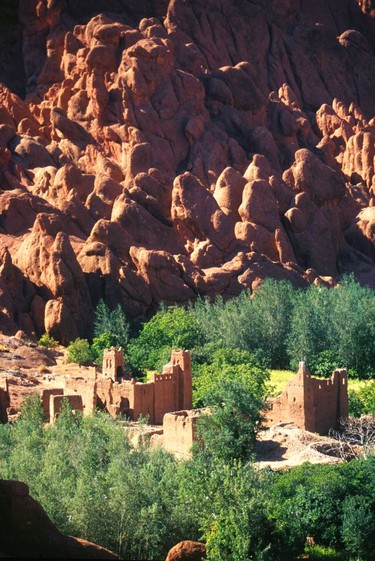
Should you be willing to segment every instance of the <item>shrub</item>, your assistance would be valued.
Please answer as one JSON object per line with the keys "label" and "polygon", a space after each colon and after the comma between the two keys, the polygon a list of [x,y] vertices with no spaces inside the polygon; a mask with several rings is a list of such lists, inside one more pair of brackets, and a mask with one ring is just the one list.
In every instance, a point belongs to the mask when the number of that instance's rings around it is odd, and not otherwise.
{"label": "shrub", "polygon": [[78,363],[76,364],[82,365],[86,364],[92,360],[92,355],[89,342],[85,339],[78,338],[67,347],[66,354],[66,358],[68,362]]}
{"label": "shrub", "polygon": [[97,364],[101,365],[103,360],[103,356],[104,350],[111,347],[116,345],[115,339],[111,333],[106,331],[102,333],[98,336],[94,338],[91,346],[91,350],[92,358]]}
{"label": "shrub", "polygon": [[51,336],[47,333],[44,333],[40,338],[38,341],[38,343],[41,347],[42,346],[49,348],[53,348],[58,346],[59,344],[57,340],[56,340]]}
{"label": "shrub", "polygon": [[311,356],[308,366],[313,375],[319,377],[326,378],[330,378],[332,375],[332,373],[335,369],[340,367],[340,364],[336,356],[334,351],[330,350],[325,350],[315,355]]}
{"label": "shrub", "polygon": [[356,555],[358,559],[371,559],[375,544],[375,516],[364,497],[352,497],[348,496],[343,503],[342,530],[342,536],[345,546],[346,551],[352,555]]}
{"label": "shrub", "polygon": [[357,390],[348,390],[349,408],[349,414],[355,417],[358,417],[362,415],[369,414],[375,415],[375,380],[371,380],[365,382],[363,387],[361,387]]}
{"label": "shrub", "polygon": [[265,383],[269,378],[269,373],[253,354],[239,349],[216,349],[209,344],[207,354],[205,358],[205,363],[193,365],[193,402],[194,406],[205,406],[211,404],[209,393],[221,380],[239,380],[245,384],[249,392],[258,398],[262,399],[266,391]]}
{"label": "shrub", "polygon": [[152,369],[160,369],[169,357],[172,348],[191,349],[197,345],[201,345],[205,342],[202,329],[192,312],[181,307],[174,306],[161,310],[148,322],[144,325],[138,338],[131,341],[128,346],[128,353],[131,367],[139,370]]}
{"label": "shrub", "polygon": [[358,392],[354,390],[348,389],[348,399],[349,411],[349,415],[355,417],[360,417],[363,413],[364,415],[364,405],[360,397]]}
{"label": "shrub", "polygon": [[210,406],[210,413],[202,415],[197,419],[198,433],[201,438],[204,449],[219,459],[226,461],[233,459],[251,460],[253,452],[256,433],[262,419],[261,412],[263,405],[263,400],[249,391],[249,387],[243,379],[228,379],[222,378],[207,392],[206,399]]}
{"label": "shrub", "polygon": [[375,415],[375,380],[371,380],[368,382],[366,382],[364,386],[359,391],[359,397],[362,403],[364,408],[363,413],[367,414],[371,414]]}

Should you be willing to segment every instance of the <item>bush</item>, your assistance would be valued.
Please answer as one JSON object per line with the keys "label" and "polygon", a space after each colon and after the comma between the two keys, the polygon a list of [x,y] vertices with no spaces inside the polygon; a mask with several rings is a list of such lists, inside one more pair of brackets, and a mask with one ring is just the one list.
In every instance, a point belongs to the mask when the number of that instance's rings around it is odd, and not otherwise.
{"label": "bush", "polygon": [[366,381],[364,386],[357,390],[348,390],[349,408],[349,414],[355,417],[359,417],[362,415],[370,414],[375,415],[375,380],[369,380],[371,381]]}
{"label": "bush", "polygon": [[[202,406],[206,406],[212,403],[209,394],[214,387],[222,380],[238,380],[245,384],[247,391],[259,399],[263,399],[266,391],[265,383],[269,378],[269,373],[259,359],[249,352],[238,349],[217,349],[211,345],[207,345],[201,350],[203,359],[201,364],[193,364],[193,403],[195,407]],[[207,354],[203,352],[207,348]]]}
{"label": "bush", "polygon": [[368,501],[363,497],[347,497],[343,504],[342,527],[342,536],[345,546],[346,551],[352,555],[356,555],[358,560],[362,559],[364,560],[374,558],[373,555],[375,544],[375,516],[368,505]]}
{"label": "bush", "polygon": [[360,397],[358,392],[354,390],[348,389],[348,399],[349,411],[349,415],[357,418],[364,414],[364,405]]}
{"label": "bush", "polygon": [[317,354],[312,356],[309,361],[309,369],[314,376],[325,378],[329,378],[332,376],[332,372],[336,369],[341,367],[334,351],[330,350],[324,350]]}
{"label": "bush", "polygon": [[128,346],[128,352],[131,368],[142,370],[149,369],[160,369],[170,357],[171,350],[174,348],[185,349],[191,349],[196,346],[204,343],[204,338],[202,329],[192,312],[176,305],[160,311],[148,322],[144,325],[138,338],[131,340]]}
{"label": "bush", "polygon": [[375,379],[365,383],[364,387],[359,390],[359,397],[363,405],[363,413],[367,414],[371,414],[375,415]]}
{"label": "bush", "polygon": [[202,441],[203,448],[210,453],[221,460],[227,461],[234,459],[251,460],[253,453],[256,433],[262,420],[261,411],[264,402],[251,394],[248,390],[248,386],[241,380],[231,380],[221,379],[207,394],[207,399],[211,404],[209,414],[201,415],[197,420],[198,434]]}
{"label": "bush", "polygon": [[104,350],[112,347],[116,345],[115,339],[110,332],[103,332],[98,336],[94,338],[91,347],[91,352],[92,358],[96,364],[101,365],[103,360],[103,356]]}
{"label": "bush", "polygon": [[85,339],[78,338],[68,346],[66,350],[66,358],[67,362],[71,362],[76,363],[80,365],[84,365],[92,360],[92,355],[89,342]]}
{"label": "bush", "polygon": [[266,496],[262,491],[262,480],[249,465],[239,462],[221,463],[214,464],[211,476],[206,486],[208,490],[209,506],[208,512],[203,512],[202,522],[209,561],[247,561],[251,560],[262,561],[273,561],[277,559],[272,552],[272,538],[274,534],[275,521],[268,516],[268,504]]}
{"label": "bush", "polygon": [[41,347],[42,346],[49,348],[53,348],[58,346],[60,344],[54,338],[47,333],[44,333],[40,338],[38,341],[38,343]]}
{"label": "bush", "polygon": [[307,554],[310,561],[344,561],[343,556],[338,553],[335,549],[329,547],[325,547],[317,545],[313,546],[307,546],[305,549],[305,553]]}

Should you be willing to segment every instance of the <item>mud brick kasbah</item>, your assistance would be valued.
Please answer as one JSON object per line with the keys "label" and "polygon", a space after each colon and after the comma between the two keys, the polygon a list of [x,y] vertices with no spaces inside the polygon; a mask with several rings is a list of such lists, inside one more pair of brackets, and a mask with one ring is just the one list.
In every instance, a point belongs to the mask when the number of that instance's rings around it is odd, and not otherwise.
{"label": "mud brick kasbah", "polygon": [[[55,387],[43,390],[41,394],[42,406],[48,422],[54,423],[60,411],[63,398],[67,399],[74,410],[82,411],[84,415],[90,415],[97,409],[105,410],[114,417],[125,416],[132,421],[137,421],[140,416],[147,417],[152,429],[149,434],[152,445],[160,445],[180,457],[188,457],[192,444],[196,437],[196,422],[202,410],[192,408],[192,372],[190,354],[188,350],[172,350],[170,361],[162,368],[162,373],[153,373],[150,380],[143,383],[129,377],[124,365],[124,356],[123,349],[110,348],[104,351],[102,369],[72,365],[61,366],[61,387]],[[327,434],[330,428],[337,427],[339,420],[348,417],[347,373],[345,369],[335,370],[330,379],[323,380],[313,377],[304,362],[300,362],[297,374],[288,384],[284,392],[277,397],[268,399],[268,405],[265,415],[265,426],[271,426],[278,423],[293,422],[301,429],[321,434]],[[0,389],[0,410],[6,413],[6,409],[9,399],[6,385]],[[0,419],[6,423],[6,414]]]}
{"label": "mud brick kasbah", "polygon": [[[164,366],[161,374],[153,373],[150,381],[144,383],[138,382],[127,375],[124,365],[123,349],[110,348],[105,350],[103,357],[103,366],[101,374],[94,368],[87,369],[81,368],[65,378],[64,387],[45,390],[42,394],[42,400],[45,416],[53,423],[61,408],[61,396],[66,397],[71,403],[72,407],[82,410],[83,414],[90,415],[97,408],[108,411],[114,417],[125,415],[132,420],[137,420],[139,416],[148,417],[150,424],[162,424],[165,413],[182,410],[190,410],[192,406],[192,376],[190,354],[187,350],[176,350],[172,351],[170,362]],[[79,403],[76,398],[77,393],[82,398]]]}
{"label": "mud brick kasbah", "polygon": [[268,400],[269,408],[266,417],[266,425],[271,426],[280,422],[293,422],[301,429],[322,434],[327,434],[330,428],[335,428],[340,420],[348,417],[347,373],[344,368],[333,371],[331,379],[323,380],[312,377],[305,363],[301,360],[296,376],[288,384],[285,390],[280,396]]}

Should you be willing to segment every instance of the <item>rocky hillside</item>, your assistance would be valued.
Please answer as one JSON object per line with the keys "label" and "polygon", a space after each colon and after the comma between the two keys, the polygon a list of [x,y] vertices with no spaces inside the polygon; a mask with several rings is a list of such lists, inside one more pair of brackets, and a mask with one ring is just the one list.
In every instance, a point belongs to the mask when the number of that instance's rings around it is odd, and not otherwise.
{"label": "rocky hillside", "polygon": [[0,26],[0,328],[9,335],[20,329],[38,336],[46,331],[64,343],[78,336],[89,336],[93,311],[100,297],[111,307],[120,301],[130,318],[148,317],[161,302],[184,302],[206,294],[237,295],[242,289],[254,289],[266,275],[303,286],[311,282],[334,284],[343,273],[354,271],[360,281],[375,287],[374,203],[375,113],[375,0],[174,0],[18,0],[3,0]]}

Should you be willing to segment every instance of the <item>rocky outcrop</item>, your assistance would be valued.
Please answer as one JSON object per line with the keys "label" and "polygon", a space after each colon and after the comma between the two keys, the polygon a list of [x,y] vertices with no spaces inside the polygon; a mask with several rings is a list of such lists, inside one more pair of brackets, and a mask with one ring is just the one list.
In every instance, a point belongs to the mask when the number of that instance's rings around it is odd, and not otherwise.
{"label": "rocky outcrop", "polygon": [[196,542],[189,540],[184,541],[180,542],[171,548],[167,556],[166,561],[203,561],[206,557],[206,548],[204,544],[200,542]]}
{"label": "rocky outcrop", "polygon": [[[325,2],[281,1],[180,0],[72,2],[68,0],[20,0],[18,14],[8,0],[0,21],[4,46],[0,53],[0,329],[13,334],[19,328],[36,337],[46,331],[64,343],[77,336],[89,336],[95,306],[101,297],[112,307],[120,302],[130,319],[148,317],[161,303],[183,302],[207,295],[234,296],[244,289],[253,290],[267,275],[303,286],[311,282],[335,285],[343,273],[354,271],[360,280],[375,288],[373,222],[375,151],[375,29],[373,1],[331,0]],[[23,68],[15,80],[14,64]]]}
{"label": "rocky outcrop", "polygon": [[57,529],[39,503],[30,496],[28,485],[17,481],[0,480],[0,508],[1,518],[0,533],[1,539],[0,556],[8,558],[85,559],[120,559],[116,554],[102,547],[82,539],[64,535]]}

